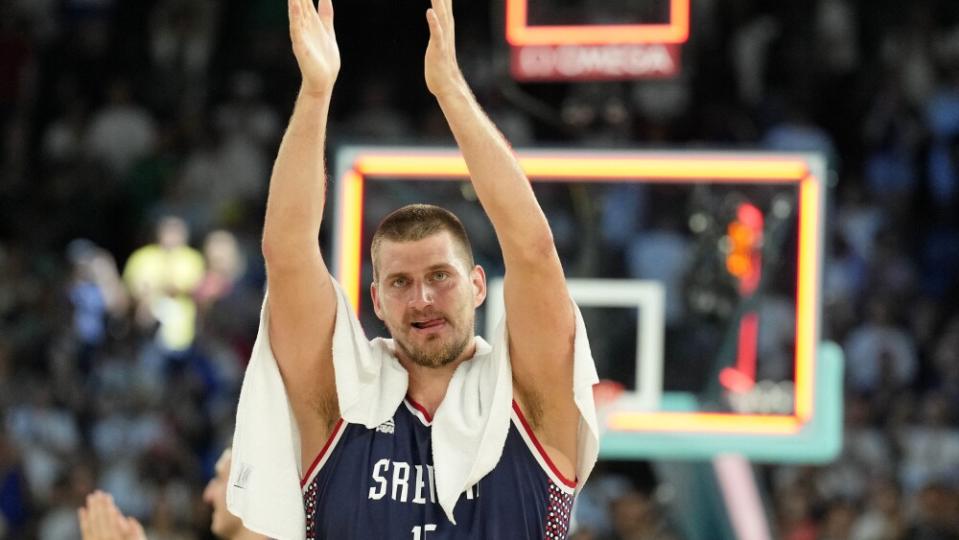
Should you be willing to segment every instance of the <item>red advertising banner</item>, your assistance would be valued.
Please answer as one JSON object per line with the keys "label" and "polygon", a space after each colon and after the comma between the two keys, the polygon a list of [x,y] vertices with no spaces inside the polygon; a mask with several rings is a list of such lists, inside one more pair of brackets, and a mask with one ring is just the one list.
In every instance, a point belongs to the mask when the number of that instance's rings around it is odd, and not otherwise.
{"label": "red advertising banner", "polygon": [[662,78],[673,77],[681,71],[680,46],[673,44],[624,44],[620,45],[562,45],[514,47],[512,51],[511,71],[514,78],[521,81],[598,80],[618,80],[644,78]]}

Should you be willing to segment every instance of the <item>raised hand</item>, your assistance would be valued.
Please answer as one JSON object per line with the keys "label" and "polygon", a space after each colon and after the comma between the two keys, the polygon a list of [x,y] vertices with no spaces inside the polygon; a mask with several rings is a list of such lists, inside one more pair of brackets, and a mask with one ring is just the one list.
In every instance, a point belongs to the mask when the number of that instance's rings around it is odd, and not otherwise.
{"label": "raised hand", "polygon": [[315,8],[312,0],[288,0],[290,31],[292,45],[302,76],[302,91],[308,94],[326,96],[332,91],[340,68],[340,56],[336,40],[333,22],[333,11],[332,0],[319,0],[319,5]]}
{"label": "raised hand", "polygon": [[78,510],[82,540],[147,540],[143,528],[135,518],[124,516],[115,505],[111,496],[103,492],[97,491],[87,496],[86,505]]}
{"label": "raised hand", "polygon": [[467,85],[457,62],[455,40],[455,30],[452,5],[452,0],[431,0],[432,7],[428,9],[426,14],[430,32],[430,37],[425,58],[425,76],[428,89],[434,96],[439,97],[445,94],[466,89]]}

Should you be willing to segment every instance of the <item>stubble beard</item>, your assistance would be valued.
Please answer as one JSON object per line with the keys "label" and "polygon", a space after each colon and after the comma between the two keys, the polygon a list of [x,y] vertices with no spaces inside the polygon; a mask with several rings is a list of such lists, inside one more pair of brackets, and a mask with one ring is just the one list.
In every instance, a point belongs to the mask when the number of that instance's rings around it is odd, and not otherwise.
{"label": "stubble beard", "polygon": [[405,356],[415,364],[422,367],[433,369],[444,367],[457,360],[473,339],[472,331],[474,318],[470,317],[462,327],[454,325],[448,318],[446,322],[454,332],[447,342],[438,345],[434,343],[442,338],[436,337],[427,341],[425,347],[419,346],[398,337],[400,334],[388,328],[397,346],[401,349]]}

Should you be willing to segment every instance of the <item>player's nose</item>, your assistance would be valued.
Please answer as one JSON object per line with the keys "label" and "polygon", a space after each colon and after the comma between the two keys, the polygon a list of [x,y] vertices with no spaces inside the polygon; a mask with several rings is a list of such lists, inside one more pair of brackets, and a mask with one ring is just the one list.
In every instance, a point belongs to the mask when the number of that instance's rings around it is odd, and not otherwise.
{"label": "player's nose", "polygon": [[411,290],[410,307],[417,309],[422,309],[433,304],[434,295],[432,288],[427,283],[419,282],[412,287]]}

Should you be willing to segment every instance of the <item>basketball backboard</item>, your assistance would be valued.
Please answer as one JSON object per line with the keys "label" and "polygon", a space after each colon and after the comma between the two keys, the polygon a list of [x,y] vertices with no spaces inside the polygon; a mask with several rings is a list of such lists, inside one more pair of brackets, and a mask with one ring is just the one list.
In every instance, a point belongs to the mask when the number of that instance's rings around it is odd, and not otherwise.
{"label": "basketball backboard", "polygon": [[[601,377],[618,381],[627,389],[622,400],[602,410],[604,458],[668,457],[698,459],[731,452],[767,461],[820,461],[838,452],[841,421],[841,354],[836,347],[820,347],[820,292],[826,171],[823,159],[816,155],[700,151],[692,152],[617,152],[555,149],[516,152],[550,219],[569,279],[571,294],[583,310]],[[344,147],[336,156],[336,194],[332,267],[371,334],[382,333],[382,327],[371,317],[367,289],[371,278],[368,250],[371,232],[386,213],[408,202],[431,202],[448,207],[461,217],[473,236],[474,252],[495,285],[503,269],[493,232],[469,185],[466,166],[456,149],[397,147]],[[479,320],[493,325],[502,310],[494,287]],[[659,349],[650,340],[660,339],[659,361],[643,365],[643,351]],[[649,302],[652,289],[661,291],[661,303]]]}

